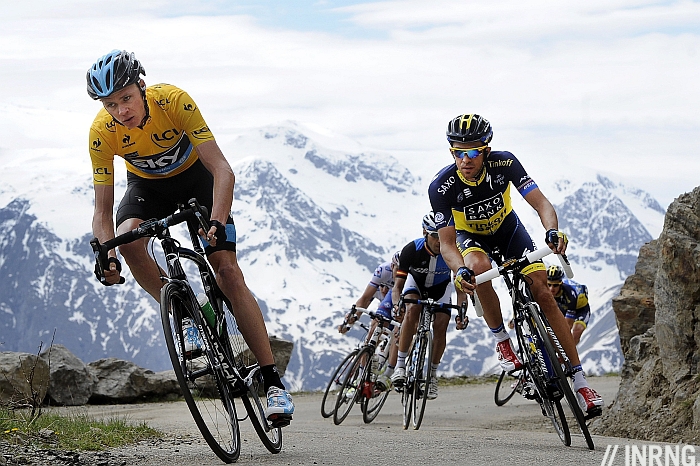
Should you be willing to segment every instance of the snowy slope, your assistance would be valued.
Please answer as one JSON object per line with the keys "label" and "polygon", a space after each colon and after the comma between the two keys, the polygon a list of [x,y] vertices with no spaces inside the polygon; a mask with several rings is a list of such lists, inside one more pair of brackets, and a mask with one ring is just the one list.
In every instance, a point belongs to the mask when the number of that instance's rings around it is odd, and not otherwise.
{"label": "snowy slope", "polygon": [[[294,388],[321,388],[337,360],[359,340],[360,330],[341,337],[334,328],[365,287],[375,266],[409,241],[420,236],[420,220],[429,207],[426,194],[429,178],[416,176],[390,154],[373,152],[346,138],[291,123],[243,131],[225,138],[226,151],[236,173],[234,212],[238,233],[239,258],[249,286],[259,300],[271,333],[295,341],[295,351],[285,378]],[[40,340],[47,344],[56,328],[55,342],[64,344],[86,361],[105,356],[124,357],[155,370],[168,367],[156,305],[128,276],[125,286],[104,288],[93,279],[89,245],[92,198],[89,163],[69,151],[34,149],[17,152],[0,174],[0,298],[0,340],[3,350],[34,351]],[[562,227],[571,237],[570,254],[578,280],[588,285],[594,316],[580,346],[588,372],[618,370],[621,363],[610,299],[633,266],[639,246],[660,233],[664,211],[647,193],[598,173],[576,172],[575,179],[536,180],[558,210]],[[492,338],[483,322],[470,311],[472,323],[465,333],[450,328],[442,372],[446,374],[485,373],[496,367]],[[544,231],[532,209],[516,194],[513,205],[540,247]],[[505,316],[510,314],[503,284],[497,284]],[[117,187],[117,197],[124,189],[123,181]],[[116,177],[124,180],[122,167]]]}

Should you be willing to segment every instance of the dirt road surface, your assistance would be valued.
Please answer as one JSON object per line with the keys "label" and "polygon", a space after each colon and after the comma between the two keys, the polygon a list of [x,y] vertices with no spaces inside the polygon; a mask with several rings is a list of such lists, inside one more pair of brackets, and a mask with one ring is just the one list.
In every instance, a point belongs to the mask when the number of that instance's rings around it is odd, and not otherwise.
{"label": "dirt road surface", "polygon": [[[497,407],[493,401],[494,382],[441,387],[438,399],[428,402],[423,423],[419,431],[403,430],[400,395],[392,393],[382,411],[372,424],[365,425],[357,405],[341,426],[334,426],[332,419],[323,419],[320,414],[321,394],[297,394],[294,399],[296,410],[292,424],[283,430],[284,445],[281,454],[272,455],[262,446],[248,420],[241,422],[242,450],[238,464],[290,465],[354,465],[389,464],[412,465],[416,464],[449,465],[475,464],[480,465],[600,465],[607,445],[644,444],[645,442],[607,437],[594,436],[596,451],[589,451],[581,434],[572,426],[572,447],[564,447],[548,420],[542,416],[538,405],[517,395],[504,407]],[[125,416],[134,421],[146,421],[148,425],[166,433],[164,438],[110,451],[100,456],[102,464],[157,466],[176,465],[222,465],[202,439],[184,402],[129,405],[89,407],[90,414],[97,416]],[[590,382],[609,404],[614,399],[619,383],[619,377],[591,377]]]}

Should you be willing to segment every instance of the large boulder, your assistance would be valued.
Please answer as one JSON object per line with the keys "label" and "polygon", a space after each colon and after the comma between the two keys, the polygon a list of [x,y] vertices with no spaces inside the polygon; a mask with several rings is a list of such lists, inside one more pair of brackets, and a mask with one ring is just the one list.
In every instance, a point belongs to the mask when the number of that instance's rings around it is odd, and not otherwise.
{"label": "large boulder", "polygon": [[36,406],[40,405],[43,401],[49,385],[49,368],[47,363],[36,355],[27,353],[7,352],[0,352],[0,404],[7,405],[14,407],[23,405]]}
{"label": "large boulder", "polygon": [[50,403],[69,406],[78,406],[86,404],[90,398],[97,380],[82,360],[81,360],[63,345],[53,345],[39,356],[48,364],[50,370],[50,379],[48,389],[48,395]]}
{"label": "large boulder", "polygon": [[619,296],[613,302],[620,332],[621,346],[624,350],[625,361],[622,367],[620,388],[616,398],[604,412],[603,416],[591,425],[591,430],[599,434],[655,441],[681,442],[697,444],[700,439],[700,335],[700,228],[700,187],[692,192],[682,195],[673,202],[667,212],[663,231],[656,244],[649,244],[640,251],[635,277],[628,278]]}
{"label": "large boulder", "polygon": [[[283,377],[291,357],[294,344],[293,342],[279,338],[276,336],[270,336],[269,339],[273,357],[281,378]],[[240,347],[241,355],[246,364],[251,364],[257,362],[251,351],[242,339],[239,338],[240,341],[234,342],[232,336],[232,345],[235,350]]]}
{"label": "large boulder", "polygon": [[180,394],[180,389],[173,371],[165,371],[157,373],[140,367],[132,362],[113,358],[103,358],[88,364],[88,368],[97,380],[89,403],[128,403],[153,398],[167,398]]}

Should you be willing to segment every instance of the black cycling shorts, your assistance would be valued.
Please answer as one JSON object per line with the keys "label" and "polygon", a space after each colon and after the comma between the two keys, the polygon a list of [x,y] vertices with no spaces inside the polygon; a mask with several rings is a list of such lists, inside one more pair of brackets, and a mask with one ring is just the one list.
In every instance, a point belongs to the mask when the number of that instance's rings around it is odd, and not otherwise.
{"label": "black cycling shorts", "polygon": [[[178,210],[178,204],[185,204],[193,197],[211,213],[213,201],[213,177],[199,159],[193,165],[184,172],[173,177],[162,179],[145,179],[127,171],[127,188],[117,210],[116,222],[117,226],[129,219],[134,218],[144,220],[164,218]],[[236,251],[236,229],[232,218],[229,214],[226,224],[227,241],[223,244],[212,247],[206,241],[201,240],[207,255],[219,250],[227,250]]]}
{"label": "black cycling shorts", "polygon": [[[503,259],[519,258],[537,249],[535,244],[515,213],[511,211],[506,217],[496,232],[491,235],[480,235],[461,230],[456,230],[456,240],[458,248],[463,257],[473,251],[480,251],[485,253],[493,259],[494,250],[498,249]],[[537,261],[522,270],[525,275],[538,270],[545,270],[544,262]]]}

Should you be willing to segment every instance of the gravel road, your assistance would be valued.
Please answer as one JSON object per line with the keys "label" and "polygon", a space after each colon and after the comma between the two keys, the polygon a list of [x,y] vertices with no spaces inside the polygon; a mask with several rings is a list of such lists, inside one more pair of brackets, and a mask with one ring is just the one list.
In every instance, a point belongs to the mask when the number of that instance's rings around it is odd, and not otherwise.
{"label": "gravel road", "polygon": [[[283,430],[284,446],[280,454],[272,455],[261,445],[248,420],[242,422],[242,451],[238,464],[299,465],[427,464],[436,465],[459,464],[498,465],[515,464],[560,465],[564,464],[599,465],[608,444],[629,444],[630,440],[595,436],[596,451],[589,451],[582,436],[578,434],[574,436],[571,447],[564,447],[548,420],[542,416],[538,405],[517,395],[505,407],[497,407],[493,401],[495,382],[441,387],[438,399],[428,402],[423,423],[419,431],[403,430],[400,397],[392,392],[378,419],[366,426],[357,406],[341,426],[335,426],[331,419],[323,419],[320,414],[321,394],[295,394],[296,410],[292,424]],[[95,416],[125,416],[134,421],[146,421],[148,425],[166,433],[164,438],[96,454],[83,454],[72,462],[58,457],[44,463],[37,457],[35,464],[75,464],[160,466],[171,465],[218,465],[223,464],[210,450],[199,434],[184,402],[109,406],[93,406],[87,409]],[[618,377],[591,377],[590,382],[609,404],[614,399],[619,383]]]}

